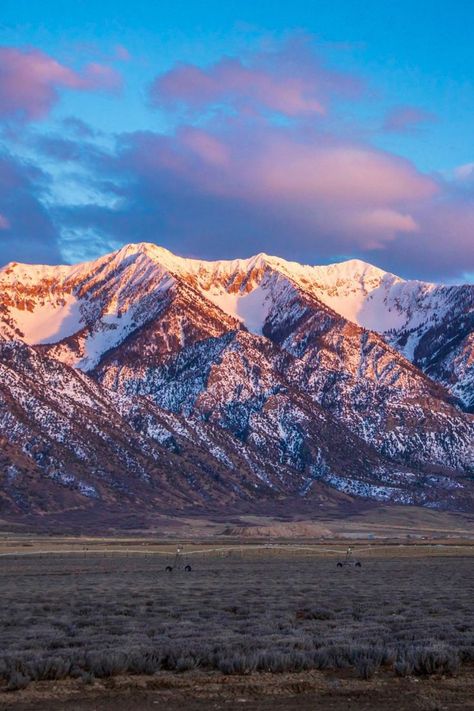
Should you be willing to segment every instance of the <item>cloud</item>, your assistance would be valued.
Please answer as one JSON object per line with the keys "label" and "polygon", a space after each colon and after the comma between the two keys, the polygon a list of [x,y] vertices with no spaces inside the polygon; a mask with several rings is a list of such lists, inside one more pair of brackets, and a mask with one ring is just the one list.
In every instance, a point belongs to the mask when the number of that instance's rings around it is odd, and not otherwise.
{"label": "cloud", "polygon": [[[382,258],[389,264],[392,271],[414,278],[424,278],[428,280],[446,280],[463,281],[463,275],[474,270],[474,193],[468,200],[460,199],[451,193],[450,185],[446,185],[437,198],[419,206],[416,212],[416,216],[419,227],[416,237],[400,234],[395,243],[389,246],[386,255],[382,254]],[[375,251],[368,251],[365,258],[374,260],[378,257]]]}
{"label": "cloud", "polygon": [[[293,133],[263,130],[258,136],[258,140],[240,134],[236,143],[234,135],[230,137],[233,150],[233,169],[227,176],[231,191],[238,185],[247,186],[248,193],[260,194],[270,199],[289,200],[296,202],[317,200],[330,205],[351,207],[355,205],[387,206],[401,201],[425,197],[436,191],[433,181],[419,173],[409,162],[362,144],[333,140],[315,133],[302,139]],[[250,151],[243,148],[250,139]],[[241,160],[243,150],[245,160]]]}
{"label": "cloud", "polygon": [[191,113],[206,111],[211,107],[218,108],[226,107],[238,112],[249,113],[261,113],[272,112],[291,118],[324,115],[330,98],[334,93],[353,96],[360,93],[362,85],[359,79],[351,75],[329,70],[323,65],[311,46],[310,38],[300,36],[290,39],[284,46],[255,53],[244,60],[232,57],[225,57],[205,68],[189,63],[178,63],[171,69],[155,78],[149,90],[150,104],[156,108],[173,109],[183,109]]}
{"label": "cloud", "polygon": [[59,98],[59,89],[69,89],[79,91],[115,91],[120,88],[121,82],[120,76],[111,67],[95,62],[87,64],[81,71],[76,71],[62,64],[47,54],[37,49],[20,49],[13,47],[0,47],[0,119],[19,119],[27,121],[42,119],[48,114]]}
{"label": "cloud", "polygon": [[474,178],[474,162],[470,162],[462,165],[455,168],[454,174],[457,179],[461,181],[468,181]]}
{"label": "cloud", "polygon": [[92,173],[116,185],[116,198],[113,207],[82,206],[62,211],[60,218],[75,228],[98,230],[120,242],[143,240],[156,241],[180,252],[212,257],[232,257],[262,250],[311,261],[331,258],[335,255],[374,249],[382,250],[404,233],[414,239],[419,229],[416,213],[420,204],[433,198],[439,190],[438,184],[407,161],[363,144],[338,140],[325,134],[252,123],[229,121],[221,130],[212,132],[194,127],[181,127],[173,137],[146,131],[121,135],[115,154],[89,155]]}
{"label": "cloud", "polygon": [[425,124],[436,122],[438,117],[434,114],[417,107],[403,105],[405,106],[398,106],[393,108],[386,114],[383,125],[383,130],[396,133],[408,133],[416,131],[419,127]]}
{"label": "cloud", "polygon": [[78,118],[73,116],[69,116],[62,120],[62,126],[70,133],[76,137],[82,139],[87,139],[92,138],[96,135],[96,131],[88,124],[82,120]]}
{"label": "cloud", "polygon": [[[172,132],[137,131],[120,134],[108,140],[74,117],[63,121],[61,134],[17,130],[23,137],[23,146],[49,165],[56,162],[55,185],[60,184],[54,205],[44,174],[8,157],[9,176],[0,194],[0,258],[57,261],[59,249],[55,225],[61,225],[62,242],[71,258],[85,258],[132,241],[155,241],[177,252],[207,258],[229,258],[263,251],[306,262],[319,263],[352,257],[365,259],[403,276],[450,279],[474,269],[474,183],[471,163],[460,167],[450,178],[425,174],[409,161],[374,146],[362,134],[341,129],[341,123],[331,115],[340,99],[358,98],[363,85],[356,78],[326,70],[305,38],[239,58],[223,58],[205,69],[181,63],[156,79],[151,90],[151,101],[164,110],[186,109],[173,117],[175,128]],[[420,114],[405,110],[386,119],[393,130],[405,130],[420,123]]]}
{"label": "cloud", "polygon": [[146,131],[119,135],[115,152],[88,154],[88,166],[96,181],[101,180],[104,191],[112,190],[114,199],[107,205],[90,204],[61,209],[58,219],[77,233],[91,233],[119,243],[143,240],[156,242],[183,254],[212,258],[230,258],[264,251],[309,263],[318,263],[352,257],[360,257],[403,276],[431,279],[453,279],[474,268],[474,189],[460,191],[456,182],[421,173],[411,162],[365,144],[311,129],[292,126],[280,127],[248,119],[219,121],[206,129],[182,125],[173,136]]}
{"label": "cloud", "polygon": [[58,234],[50,215],[41,201],[47,191],[47,179],[44,173],[37,168],[21,162],[6,154],[0,154],[0,265],[13,261],[49,263],[57,263],[61,261]]}
{"label": "cloud", "polygon": [[115,58],[121,61],[128,61],[131,59],[131,55],[129,51],[124,45],[118,44],[115,47]]}
{"label": "cloud", "polygon": [[77,140],[52,134],[41,134],[31,137],[29,144],[38,152],[52,160],[57,162],[59,166],[66,163],[73,162],[81,162],[83,154],[93,151],[93,145],[83,140]]}

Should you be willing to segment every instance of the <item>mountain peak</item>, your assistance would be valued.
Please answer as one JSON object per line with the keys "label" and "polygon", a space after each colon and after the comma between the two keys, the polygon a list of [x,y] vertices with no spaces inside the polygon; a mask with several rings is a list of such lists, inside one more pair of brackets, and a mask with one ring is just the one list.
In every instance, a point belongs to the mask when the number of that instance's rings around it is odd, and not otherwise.
{"label": "mountain peak", "polygon": [[[311,496],[321,481],[343,492],[386,501],[467,508],[474,506],[474,490],[464,475],[473,469],[474,419],[454,406],[443,385],[473,410],[472,314],[474,287],[440,287],[402,280],[358,259],[325,266],[304,265],[261,253],[245,259],[210,261],[182,258],[155,244],[145,242],[125,246],[94,261],[65,268],[13,264],[0,272],[0,340],[17,344],[0,348],[0,435],[14,450],[11,463],[19,467],[28,455],[42,477],[97,499],[109,496],[107,486],[153,501],[153,486],[162,481],[166,491],[204,497],[252,497],[262,490]],[[169,459],[162,445],[178,456],[192,459]],[[203,462],[204,479],[195,467]],[[126,480],[113,478],[123,469]]]}
{"label": "mountain peak", "polygon": [[154,243],[146,242],[140,242],[136,243],[128,243],[113,253],[119,257],[126,258],[132,256],[143,254],[147,256],[156,257],[163,256],[167,257],[169,256],[174,257],[175,255],[167,249]]}

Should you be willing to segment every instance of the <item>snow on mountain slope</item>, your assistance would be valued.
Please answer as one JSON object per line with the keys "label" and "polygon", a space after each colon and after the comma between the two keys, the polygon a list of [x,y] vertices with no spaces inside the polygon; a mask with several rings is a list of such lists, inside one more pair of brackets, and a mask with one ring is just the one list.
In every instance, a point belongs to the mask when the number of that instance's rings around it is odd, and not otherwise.
{"label": "snow on mountain slope", "polygon": [[[349,486],[352,494],[362,493],[384,500],[445,506],[446,493],[407,468],[390,465],[340,426],[321,410],[315,419],[311,401],[289,402],[274,381],[272,369],[265,372],[266,385],[256,398],[243,397],[229,409],[225,390],[220,387],[218,369],[225,375],[229,364],[210,361],[202,341],[204,361],[214,370],[214,387],[204,394],[197,412],[213,412],[212,418],[184,417],[158,408],[154,398],[128,397],[105,390],[90,377],[46,357],[19,342],[1,342],[0,347],[0,505],[2,512],[37,513],[97,507],[131,511],[178,509],[244,502],[266,502],[270,505],[275,496],[302,496],[325,500],[330,496],[324,481],[343,489]],[[242,332],[235,343],[226,335],[231,355],[247,342],[246,355],[252,355],[254,369],[261,354],[248,351],[254,337]],[[450,495],[450,506],[465,507],[468,492],[461,484]],[[249,437],[246,443],[240,437],[243,418],[249,421]],[[241,377],[234,367],[234,388],[241,396]],[[418,483],[416,492],[409,491],[414,479]],[[461,492],[463,500],[454,498]]]}
{"label": "snow on mountain slope", "polygon": [[[239,441],[242,454],[249,448],[261,452],[262,460],[255,471],[274,488],[288,487],[288,475],[302,496],[309,496],[318,483],[325,482],[347,493],[401,503],[415,503],[444,508],[470,506],[470,481],[448,466],[430,464],[426,468],[424,460],[434,453],[418,437],[416,467],[411,469],[409,455],[404,463],[383,456],[362,437],[357,435],[342,417],[335,416],[315,398],[306,383],[295,378],[294,359],[268,340],[243,331],[236,331],[211,339],[200,340],[163,359],[158,357],[139,364],[119,350],[110,354],[97,373],[98,379],[107,387],[132,399],[142,397],[166,410],[186,417],[194,429],[202,422],[230,433],[232,442]],[[466,431],[460,430],[459,439],[465,445]],[[382,414],[378,423],[382,431],[386,425]],[[437,440],[441,459],[443,442]],[[406,428],[400,427],[400,436],[406,435]],[[461,426],[467,429],[468,422],[459,422]],[[143,336],[136,334],[137,342]],[[458,456],[461,448],[454,449]]]}
{"label": "snow on mountain slope", "polygon": [[38,312],[10,307],[10,314],[19,330],[24,334],[24,341],[29,344],[41,344],[54,343],[74,334],[81,328],[81,317],[78,300],[72,295],[67,294],[57,302],[50,300],[45,302],[38,319]]}
{"label": "snow on mountain slope", "polygon": [[124,341],[132,332],[157,316],[166,305],[179,284],[194,288],[225,313],[255,333],[261,333],[274,301],[258,283],[268,270],[268,257],[261,255],[245,260],[210,262],[176,257],[166,250],[149,244],[138,244],[125,247],[96,261],[71,267],[39,267],[11,264],[0,270],[0,326],[7,337],[19,337],[29,344],[62,344],[50,352],[58,359],[87,371],[95,367],[105,352]]}
{"label": "snow on mountain slope", "polygon": [[134,250],[125,249],[95,261],[70,267],[36,267],[11,264],[0,270],[0,321],[3,325],[2,332],[8,337],[20,338],[30,344],[43,344],[60,343],[70,339],[63,347],[58,346],[53,353],[57,359],[86,371],[95,366],[105,351],[121,342],[135,329],[159,312],[174,281],[165,269],[142,253],[136,259]]}
{"label": "snow on mountain slope", "polygon": [[[58,342],[86,327],[100,316],[103,328],[102,333],[99,328],[86,339],[84,369],[88,368],[97,354],[102,352],[100,341],[110,339],[114,345],[141,320],[134,321],[134,305],[151,293],[166,292],[176,281],[176,277],[185,279],[226,313],[238,319],[252,332],[261,332],[271,306],[269,297],[260,287],[260,282],[269,271],[288,277],[302,289],[314,296],[345,318],[366,328],[381,333],[410,332],[402,351],[410,359],[426,323],[439,323],[452,306],[454,294],[460,289],[474,290],[469,287],[446,287],[414,281],[408,282],[359,260],[353,260],[326,266],[307,266],[262,254],[247,259],[227,260],[213,262],[177,257],[167,250],[151,244],[143,243],[129,246],[95,261],[70,267],[48,267],[11,264],[0,270],[0,291],[4,293],[3,305],[12,324],[24,334],[24,340],[30,344]],[[102,313],[88,309],[84,297],[103,298]],[[125,313],[129,315],[128,323],[118,323]]]}
{"label": "snow on mountain slope", "polygon": [[36,352],[80,369],[102,385],[109,400],[138,435],[155,441],[182,442],[211,452],[211,469],[220,461],[237,492],[243,471],[249,486],[266,486],[268,491],[305,492],[310,496],[317,482],[325,481],[338,489],[365,496],[459,508],[468,491],[466,476],[474,470],[474,420],[454,406],[446,390],[429,378],[403,356],[403,352],[466,403],[472,395],[472,287],[441,287],[403,280],[357,260],[321,267],[305,266],[263,254],[247,259],[211,262],[178,257],[164,249],[147,243],[130,245],[94,261],[70,267],[39,267],[11,264],[0,270],[0,336],[35,345]]}
{"label": "snow on mountain slope", "polygon": [[319,300],[349,321],[380,334],[411,361],[444,385],[469,408],[474,408],[474,357],[472,343],[474,328],[474,285],[448,286],[403,280],[357,259],[326,266],[307,266],[262,254],[247,259],[227,260],[213,262],[181,258],[156,245],[141,243],[128,246],[94,261],[70,267],[51,267],[11,264],[0,270],[0,331],[10,338],[20,337],[29,344],[59,344],[50,352],[56,358],[87,371],[93,369],[108,350],[119,345],[136,330],[159,315],[173,297],[173,290],[185,283],[251,332],[262,334],[273,310],[285,310],[285,295],[291,299],[291,291],[296,287]]}
{"label": "snow on mountain slope", "polygon": [[[362,263],[355,260],[330,267],[310,267],[263,254],[246,259],[211,261],[181,258],[164,249],[151,244],[142,243],[128,246],[95,261],[70,267],[50,267],[10,264],[0,270],[0,292],[4,293],[3,306],[7,308],[7,315],[23,335],[25,342],[32,344],[57,342],[79,331],[99,316],[103,321],[105,337],[117,342],[127,329],[116,322],[126,312],[133,311],[134,304],[150,293],[164,292],[176,282],[176,278],[184,279],[227,314],[237,319],[253,332],[261,333],[273,301],[260,285],[261,280],[270,272],[289,277],[299,286],[314,294],[346,318],[355,321],[361,299],[360,294],[353,286],[335,294],[334,287],[351,281],[353,266]],[[382,271],[364,264],[364,279],[360,280],[364,290],[379,282]],[[101,313],[91,313],[84,300],[88,297],[104,299]],[[93,343],[97,336],[97,330],[86,341],[92,351],[100,350],[100,345]],[[114,339],[109,331],[116,329],[120,331]]]}
{"label": "snow on mountain slope", "polygon": [[[217,418],[216,423],[247,442],[261,406],[273,388],[292,391],[286,407],[297,420],[295,401],[301,391],[313,399],[314,418],[320,405],[355,435],[391,459],[407,465],[444,467],[451,470],[469,471],[474,465],[474,423],[449,403],[446,391],[428,379],[379,336],[348,322],[281,273],[259,263],[244,271],[241,263],[219,265],[221,285],[217,279],[209,286],[209,275],[202,267],[198,275],[185,275],[174,297],[160,314],[103,357],[94,374],[107,388],[131,396],[139,395],[149,397],[162,408],[191,417]],[[267,306],[263,335],[239,333],[239,322],[230,316],[226,317],[206,296],[211,288],[215,291],[226,288],[229,296],[264,293]],[[285,440],[273,447],[266,436],[256,435],[265,451],[275,451],[278,459],[284,458]],[[270,342],[278,346],[270,364],[262,365]],[[264,371],[267,375],[267,388],[250,390],[250,384],[261,383]],[[205,405],[214,389],[219,394],[219,406],[213,397],[212,409]],[[281,384],[282,370],[291,376],[291,383]],[[289,440],[297,435],[287,432]]]}
{"label": "snow on mountain slope", "polygon": [[250,259],[208,263],[190,260],[179,260],[173,266],[223,310],[241,320],[248,329],[256,333],[261,333],[274,308],[285,310],[285,304],[269,275],[280,275],[279,286],[285,290],[284,279],[325,304],[344,318],[366,329],[377,332],[406,357],[432,377],[444,385],[469,409],[474,409],[474,351],[472,343],[474,330],[474,285],[447,286],[415,281],[407,281],[359,260],[352,260],[326,266],[303,265],[262,254]]}
{"label": "snow on mountain slope", "polygon": [[444,385],[470,409],[474,408],[474,352],[473,345],[474,323],[474,285],[439,285],[417,281],[406,281],[356,260],[318,269],[324,272],[325,281],[319,277],[306,286],[306,290],[349,320],[365,328],[382,334],[386,340],[416,365],[433,378]]}
{"label": "snow on mountain slope", "polygon": [[107,391],[89,376],[44,356],[20,342],[0,340],[0,511],[42,512],[102,506],[133,510],[165,510],[170,508],[201,507],[210,503],[252,501],[260,497],[272,498],[275,492],[289,494],[303,485],[305,479],[298,473],[281,466],[278,477],[267,467],[268,477],[261,476],[265,463],[263,456],[249,447],[234,443],[219,430],[203,422],[192,426],[183,419],[138,398],[133,401]]}
{"label": "snow on mountain slope", "polygon": [[270,275],[280,275],[278,286],[285,290],[285,278],[291,283],[328,306],[344,318],[366,329],[377,332],[406,357],[445,386],[469,408],[474,407],[474,354],[472,346],[474,327],[474,285],[446,286],[417,281],[407,281],[359,260],[351,260],[326,266],[303,265],[263,254],[248,259],[213,262],[167,257],[167,266],[188,280],[209,299],[227,313],[237,318],[252,332],[261,333],[276,304],[281,312],[285,305]]}
{"label": "snow on mountain slope", "polygon": [[261,286],[258,286],[248,293],[241,294],[229,293],[223,290],[217,289],[210,289],[206,291],[205,296],[223,311],[227,314],[235,318],[243,323],[249,331],[257,334],[261,334],[272,305],[269,296]]}
{"label": "snow on mountain slope", "polygon": [[[327,266],[307,266],[262,254],[247,259],[227,260],[213,262],[181,258],[156,245],[142,243],[128,246],[95,261],[70,267],[40,267],[12,264],[0,270],[0,329],[9,337],[20,337],[30,344],[59,344],[49,351],[56,358],[87,371],[93,369],[108,350],[119,345],[136,330],[159,315],[174,297],[174,290],[185,283],[251,332],[262,334],[273,310],[284,311],[295,287],[316,298],[345,318],[367,329],[376,331],[409,359],[447,387],[469,407],[474,405],[474,358],[471,341],[474,328],[474,286],[439,286],[414,281],[408,282],[359,260],[352,260]],[[452,320],[458,323],[453,334]]]}

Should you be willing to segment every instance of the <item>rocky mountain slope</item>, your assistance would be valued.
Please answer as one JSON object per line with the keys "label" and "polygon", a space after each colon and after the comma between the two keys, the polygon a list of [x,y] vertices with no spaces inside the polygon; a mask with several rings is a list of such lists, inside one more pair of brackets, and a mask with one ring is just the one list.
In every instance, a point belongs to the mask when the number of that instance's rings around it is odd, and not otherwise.
{"label": "rocky mountain slope", "polygon": [[[349,494],[384,500],[466,510],[473,507],[474,419],[467,411],[471,405],[473,368],[473,286],[445,287],[404,281],[355,260],[327,267],[307,267],[265,255],[242,260],[216,262],[182,259],[153,244],[131,245],[93,262],[71,267],[40,267],[12,264],[0,270],[0,333],[5,341],[0,352],[0,363],[13,383],[5,395],[0,430],[9,448],[22,448],[16,459],[32,461],[35,476],[45,475],[49,483],[73,476],[69,488],[80,494],[81,481],[106,501],[123,494],[152,505],[203,505],[278,496],[319,496],[328,486]],[[19,443],[32,432],[52,458],[47,465]],[[12,437],[11,418],[19,403],[23,409],[21,434]],[[54,433],[57,420],[63,429],[61,449]],[[63,423],[65,401],[70,421]],[[23,403],[32,398],[26,417]],[[72,423],[82,423],[71,436]],[[49,373],[39,382],[34,374]],[[62,384],[54,401],[57,379]],[[93,430],[95,440],[83,434]]]}
{"label": "rocky mountain slope", "polygon": [[132,405],[123,398],[118,403],[94,380],[63,364],[48,358],[19,342],[0,342],[0,437],[2,444],[2,507],[20,511],[57,510],[100,502],[120,508],[131,506],[179,509],[193,505],[202,505],[214,500],[252,499],[256,492],[271,493],[240,456],[227,447],[229,459],[223,463],[219,448],[219,436],[207,429],[190,434],[181,421],[153,408],[153,431],[147,424],[148,408],[139,402]]}
{"label": "rocky mountain slope", "polygon": [[447,387],[462,403],[465,409],[474,410],[474,286],[467,284],[456,286],[440,285],[418,281],[407,281],[358,260],[350,261],[325,267],[305,268],[306,288],[320,300],[348,320],[365,328],[379,333],[408,359],[432,378]]}

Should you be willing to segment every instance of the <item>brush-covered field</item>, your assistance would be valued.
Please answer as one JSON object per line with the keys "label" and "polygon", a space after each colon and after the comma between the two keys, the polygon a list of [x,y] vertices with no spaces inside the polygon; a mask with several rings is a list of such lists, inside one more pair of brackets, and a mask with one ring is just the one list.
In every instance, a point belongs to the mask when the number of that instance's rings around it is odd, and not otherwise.
{"label": "brush-covered field", "polygon": [[37,685],[67,683],[86,692],[107,680],[144,676],[154,680],[211,675],[213,680],[265,676],[326,674],[332,678],[355,679],[369,685],[381,675],[400,680],[454,678],[470,669],[474,659],[474,560],[468,548],[428,556],[414,546],[412,555],[394,548],[375,550],[361,559],[362,566],[336,567],[338,556],[301,551],[245,548],[241,551],[189,556],[190,573],[181,568],[167,574],[165,566],[173,561],[162,555],[82,554],[25,555],[0,558],[0,697],[7,706]]}

